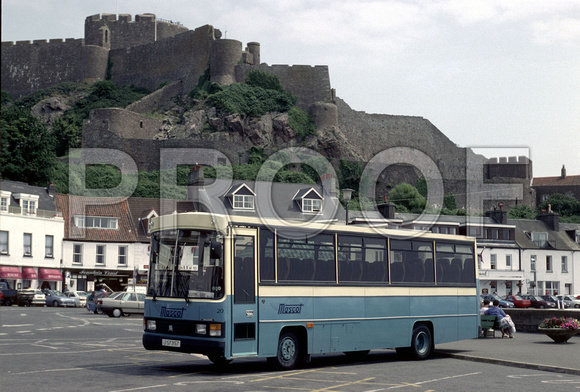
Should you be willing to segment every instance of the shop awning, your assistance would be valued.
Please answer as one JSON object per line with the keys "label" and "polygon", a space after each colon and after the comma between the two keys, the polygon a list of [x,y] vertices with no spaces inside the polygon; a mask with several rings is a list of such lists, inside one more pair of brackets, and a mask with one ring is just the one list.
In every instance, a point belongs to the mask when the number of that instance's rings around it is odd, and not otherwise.
{"label": "shop awning", "polygon": [[22,278],[24,279],[33,280],[38,278],[38,276],[34,268],[32,267],[23,267],[22,270]]}
{"label": "shop awning", "polygon": [[0,278],[11,279],[20,279],[22,278],[22,274],[19,268],[15,266],[0,266]]}
{"label": "shop awning", "polygon": [[53,269],[39,268],[39,279],[45,281],[61,281],[63,280],[62,275],[60,271],[56,269]]}

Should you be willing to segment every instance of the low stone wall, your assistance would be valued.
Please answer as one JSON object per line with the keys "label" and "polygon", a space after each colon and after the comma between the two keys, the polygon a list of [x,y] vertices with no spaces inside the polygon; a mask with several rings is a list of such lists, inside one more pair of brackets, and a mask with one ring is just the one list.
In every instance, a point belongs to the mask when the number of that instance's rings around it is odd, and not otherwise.
{"label": "low stone wall", "polygon": [[505,313],[510,315],[516,327],[516,331],[523,332],[538,332],[538,327],[545,318],[558,317],[572,317],[580,320],[580,310],[574,310],[568,309],[564,310],[560,309],[515,309],[504,309]]}

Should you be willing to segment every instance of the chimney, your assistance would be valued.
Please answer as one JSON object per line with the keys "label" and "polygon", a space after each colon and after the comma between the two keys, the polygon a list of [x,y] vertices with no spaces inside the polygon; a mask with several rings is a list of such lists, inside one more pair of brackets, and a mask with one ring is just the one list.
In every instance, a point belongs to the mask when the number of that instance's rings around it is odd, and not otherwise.
{"label": "chimney", "polygon": [[559,214],[552,212],[550,207],[549,211],[545,213],[543,213],[537,216],[537,219],[541,221],[547,225],[551,230],[558,232],[559,230]]}
{"label": "chimney", "polygon": [[52,198],[54,198],[55,194],[55,187],[53,183],[51,182],[50,182],[47,187],[47,191],[48,195]]}
{"label": "chimney", "polygon": [[202,165],[196,164],[190,171],[188,175],[187,194],[187,199],[193,202],[194,207],[196,211],[204,211],[202,203],[200,203],[201,199],[200,191],[204,188],[204,182],[205,184],[203,169]]}
{"label": "chimney", "polygon": [[320,177],[323,193],[323,198],[326,194],[334,198],[338,197],[337,187],[336,186],[336,182],[332,174],[328,173],[326,174],[325,174]]}
{"label": "chimney", "polygon": [[493,210],[489,211],[486,212],[486,216],[492,218],[496,223],[501,224],[507,224],[507,211],[502,210],[504,206],[503,202],[498,204],[499,209],[494,208]]}
{"label": "chimney", "polygon": [[563,165],[561,171],[561,179],[565,179],[566,177],[566,170],[565,165]]}
{"label": "chimney", "polygon": [[384,203],[377,206],[377,207],[382,216],[386,219],[394,219],[395,217],[395,204],[389,203]]}

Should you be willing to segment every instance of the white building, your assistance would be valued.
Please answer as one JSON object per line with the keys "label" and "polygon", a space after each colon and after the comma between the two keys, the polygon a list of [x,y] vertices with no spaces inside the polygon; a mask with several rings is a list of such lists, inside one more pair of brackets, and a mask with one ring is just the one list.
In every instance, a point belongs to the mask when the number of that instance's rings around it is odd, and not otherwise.
{"label": "white building", "polygon": [[13,289],[38,288],[62,289],[62,275],[61,271],[62,249],[62,243],[64,236],[64,220],[55,207],[55,189],[51,183],[47,188],[33,186],[20,182],[1,180],[0,188],[0,279],[8,282]]}

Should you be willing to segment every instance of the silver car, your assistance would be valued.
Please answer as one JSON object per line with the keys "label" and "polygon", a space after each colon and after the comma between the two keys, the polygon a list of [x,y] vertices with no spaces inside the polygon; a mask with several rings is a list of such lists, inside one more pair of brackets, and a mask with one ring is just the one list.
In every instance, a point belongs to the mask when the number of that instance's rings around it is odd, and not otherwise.
{"label": "silver car", "polygon": [[71,307],[77,307],[78,299],[68,297],[68,296],[57,290],[46,290],[45,293],[46,297],[45,301],[47,306],[60,307],[58,306]]}
{"label": "silver car", "polygon": [[145,294],[130,292],[121,292],[102,299],[101,310],[110,317],[120,317],[121,315],[128,316],[131,314],[144,314],[144,310]]}
{"label": "silver car", "polygon": [[558,299],[563,301],[567,304],[569,304],[569,307],[578,308],[580,308],[580,299],[578,299],[575,297],[571,295],[558,295],[557,297]]}

